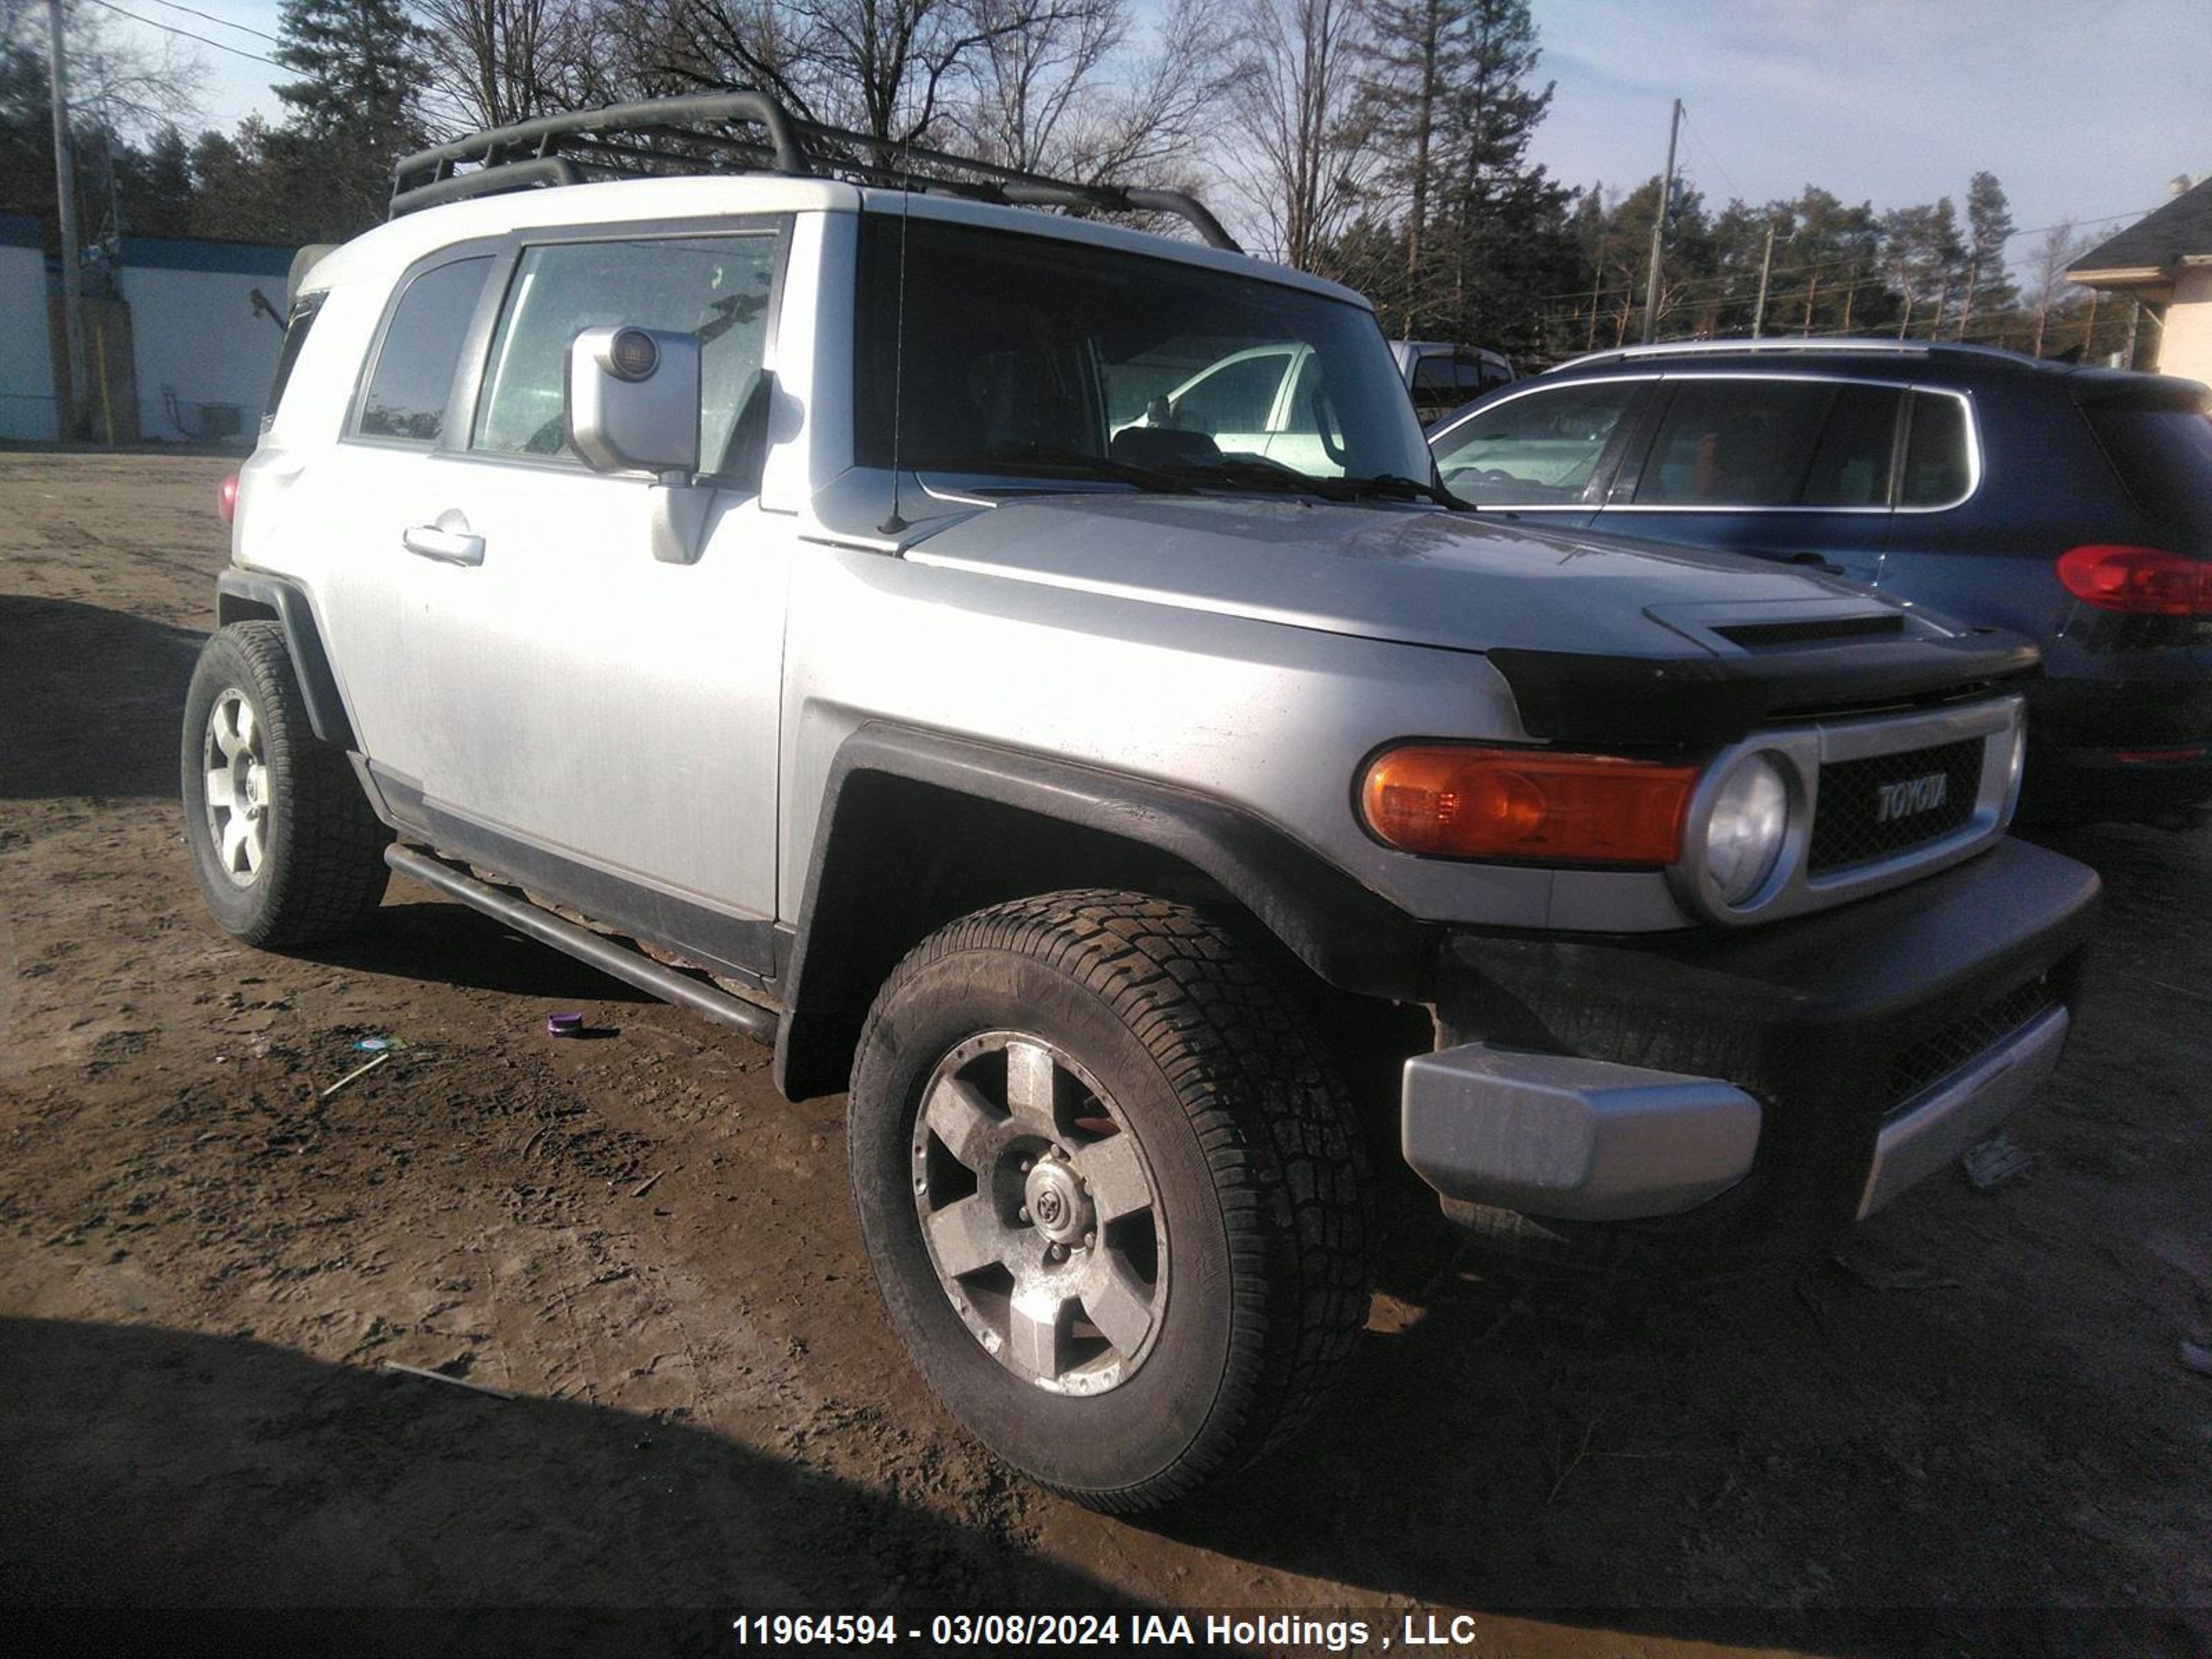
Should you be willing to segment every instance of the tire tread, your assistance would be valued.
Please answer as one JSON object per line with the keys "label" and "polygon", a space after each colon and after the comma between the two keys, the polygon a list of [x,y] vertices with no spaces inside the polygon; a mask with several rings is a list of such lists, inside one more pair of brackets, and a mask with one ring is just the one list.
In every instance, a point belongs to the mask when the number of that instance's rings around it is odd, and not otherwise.
{"label": "tire tread", "polygon": [[1206,1422],[1173,1463],[1139,1485],[1108,1491],[1054,1487],[1064,1496],[1108,1513],[1130,1513],[1181,1500],[1283,1445],[1311,1419],[1350,1361],[1366,1319],[1376,1237],[1368,1158],[1350,1096],[1289,991],[1227,930],[1187,906],[1127,891],[1081,889],[1012,901],[957,921],[919,945],[888,981],[868,1023],[881,1020],[904,979],[942,958],[973,951],[1006,951],[1038,959],[1103,998],[1149,1052],[1181,1102],[1208,1164],[1228,1240],[1232,1301],[1229,1362]]}
{"label": "tire tread", "polygon": [[[262,726],[269,764],[281,772],[284,793],[278,808],[289,822],[272,848],[264,878],[270,883],[261,902],[237,936],[254,945],[272,949],[295,948],[352,934],[362,927],[381,903],[390,875],[381,854],[392,834],[371,810],[344,751],[314,737],[282,627],[274,622],[254,620],[226,625],[209,642],[203,665],[226,643],[242,659]],[[199,733],[187,726],[183,762],[188,772],[197,765]],[[199,824],[191,824],[190,834],[204,834]]]}

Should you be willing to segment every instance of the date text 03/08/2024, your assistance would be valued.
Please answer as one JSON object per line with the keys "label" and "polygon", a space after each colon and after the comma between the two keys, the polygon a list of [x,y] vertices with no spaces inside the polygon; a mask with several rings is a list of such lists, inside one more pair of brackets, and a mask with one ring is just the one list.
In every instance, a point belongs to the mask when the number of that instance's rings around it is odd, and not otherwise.
{"label": "date text 03/08/2024", "polygon": [[924,1643],[935,1649],[1080,1648],[1107,1650],[1137,1647],[1205,1650],[1260,1647],[1342,1653],[1370,1649],[1437,1650],[1465,1645],[1477,1638],[1476,1621],[1469,1616],[1403,1613],[1395,1631],[1364,1617],[1280,1613],[936,1613],[922,1620],[883,1613],[858,1614],[751,1613],[734,1618],[731,1626],[738,1648],[769,1650],[819,1646],[842,1650]]}

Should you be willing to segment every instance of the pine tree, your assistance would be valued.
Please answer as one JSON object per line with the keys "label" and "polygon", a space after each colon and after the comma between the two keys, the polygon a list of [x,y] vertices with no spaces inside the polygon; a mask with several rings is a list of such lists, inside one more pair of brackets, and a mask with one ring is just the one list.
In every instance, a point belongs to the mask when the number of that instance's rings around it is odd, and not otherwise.
{"label": "pine tree", "polygon": [[166,124],[158,129],[145,149],[119,144],[114,155],[123,226],[129,232],[161,235],[193,234],[199,222],[188,142],[173,125]]}
{"label": "pine tree", "polygon": [[285,173],[288,213],[300,234],[319,240],[353,234],[383,218],[392,164],[398,155],[420,146],[427,135],[419,96],[428,75],[421,33],[398,0],[286,0],[281,15],[278,60],[303,78],[273,88],[291,112],[283,128],[270,136],[268,155]]}
{"label": "pine tree", "polygon": [[2018,304],[2019,294],[2008,274],[2005,249],[2015,233],[2008,198],[1995,174],[1983,170],[1972,175],[1966,199],[1968,274],[1959,333],[1963,339],[1970,327],[1985,336],[2006,319],[2004,315]]}
{"label": "pine tree", "polygon": [[1369,0],[1360,97],[1364,128],[1382,158],[1381,183],[1404,204],[1404,263],[1408,271],[1418,270],[1431,213],[1440,142],[1439,125],[1452,89],[1465,70],[1467,0]]}
{"label": "pine tree", "polygon": [[1335,261],[1376,298],[1387,327],[1432,337],[1449,337],[1525,352],[1541,344],[1543,297],[1575,282],[1579,263],[1565,215],[1572,195],[1527,160],[1529,142],[1550,101],[1553,88],[1531,84],[1540,51],[1528,0],[1367,0],[1359,110],[1380,191]]}

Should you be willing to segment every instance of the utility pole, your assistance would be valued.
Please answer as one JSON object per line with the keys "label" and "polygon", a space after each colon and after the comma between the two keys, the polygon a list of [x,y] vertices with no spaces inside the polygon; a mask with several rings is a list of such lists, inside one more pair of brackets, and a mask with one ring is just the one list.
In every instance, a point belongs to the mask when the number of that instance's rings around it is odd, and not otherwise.
{"label": "utility pole", "polygon": [[61,387],[62,437],[75,437],[82,417],[80,392],[84,382],[83,324],[81,313],[79,260],[80,237],[68,107],[64,27],[61,0],[48,0],[50,73],[60,242],[61,294],[65,350],[64,383]]}
{"label": "utility pole", "polygon": [[1775,238],[1775,228],[1770,224],[1766,231],[1752,334],[1753,339],[1763,337],[1763,325],[1768,295],[1771,259]]}
{"label": "utility pole", "polygon": [[1684,106],[1679,98],[1673,100],[1666,159],[1652,233],[1647,281],[1647,291],[1642,338],[1649,345],[1656,340],[1664,233],[1673,198],[1677,137]]}
{"label": "utility pole", "polygon": [[1595,262],[1595,270],[1590,303],[1590,313],[1585,346],[1585,352],[1594,349],[1599,303],[1602,295],[1605,238],[1601,234],[1597,243]]}

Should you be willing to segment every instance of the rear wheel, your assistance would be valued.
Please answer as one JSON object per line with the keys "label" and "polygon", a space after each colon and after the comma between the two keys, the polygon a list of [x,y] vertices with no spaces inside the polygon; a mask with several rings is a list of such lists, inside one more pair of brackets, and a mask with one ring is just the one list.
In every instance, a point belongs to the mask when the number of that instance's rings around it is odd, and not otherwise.
{"label": "rear wheel", "polygon": [[1285,992],[1223,931],[1185,908],[1126,893],[1079,891],[1012,902],[957,921],[918,947],[881,991],[863,1033],[850,1096],[852,1178],[861,1230],[890,1318],[940,1398],[981,1440],[1030,1477],[1094,1507],[1124,1512],[1159,1506],[1228,1475],[1289,1436],[1312,1412],[1347,1359],[1366,1311],[1372,1227],[1370,1182],[1349,1097]]}
{"label": "rear wheel", "polygon": [[186,834],[204,896],[225,930],[253,945],[278,948],[302,945],[352,933],[378,908],[389,879],[381,849],[391,836],[370,809],[344,752],[314,738],[280,627],[258,620],[224,627],[204,643],[188,690],[182,738],[181,779]]}

